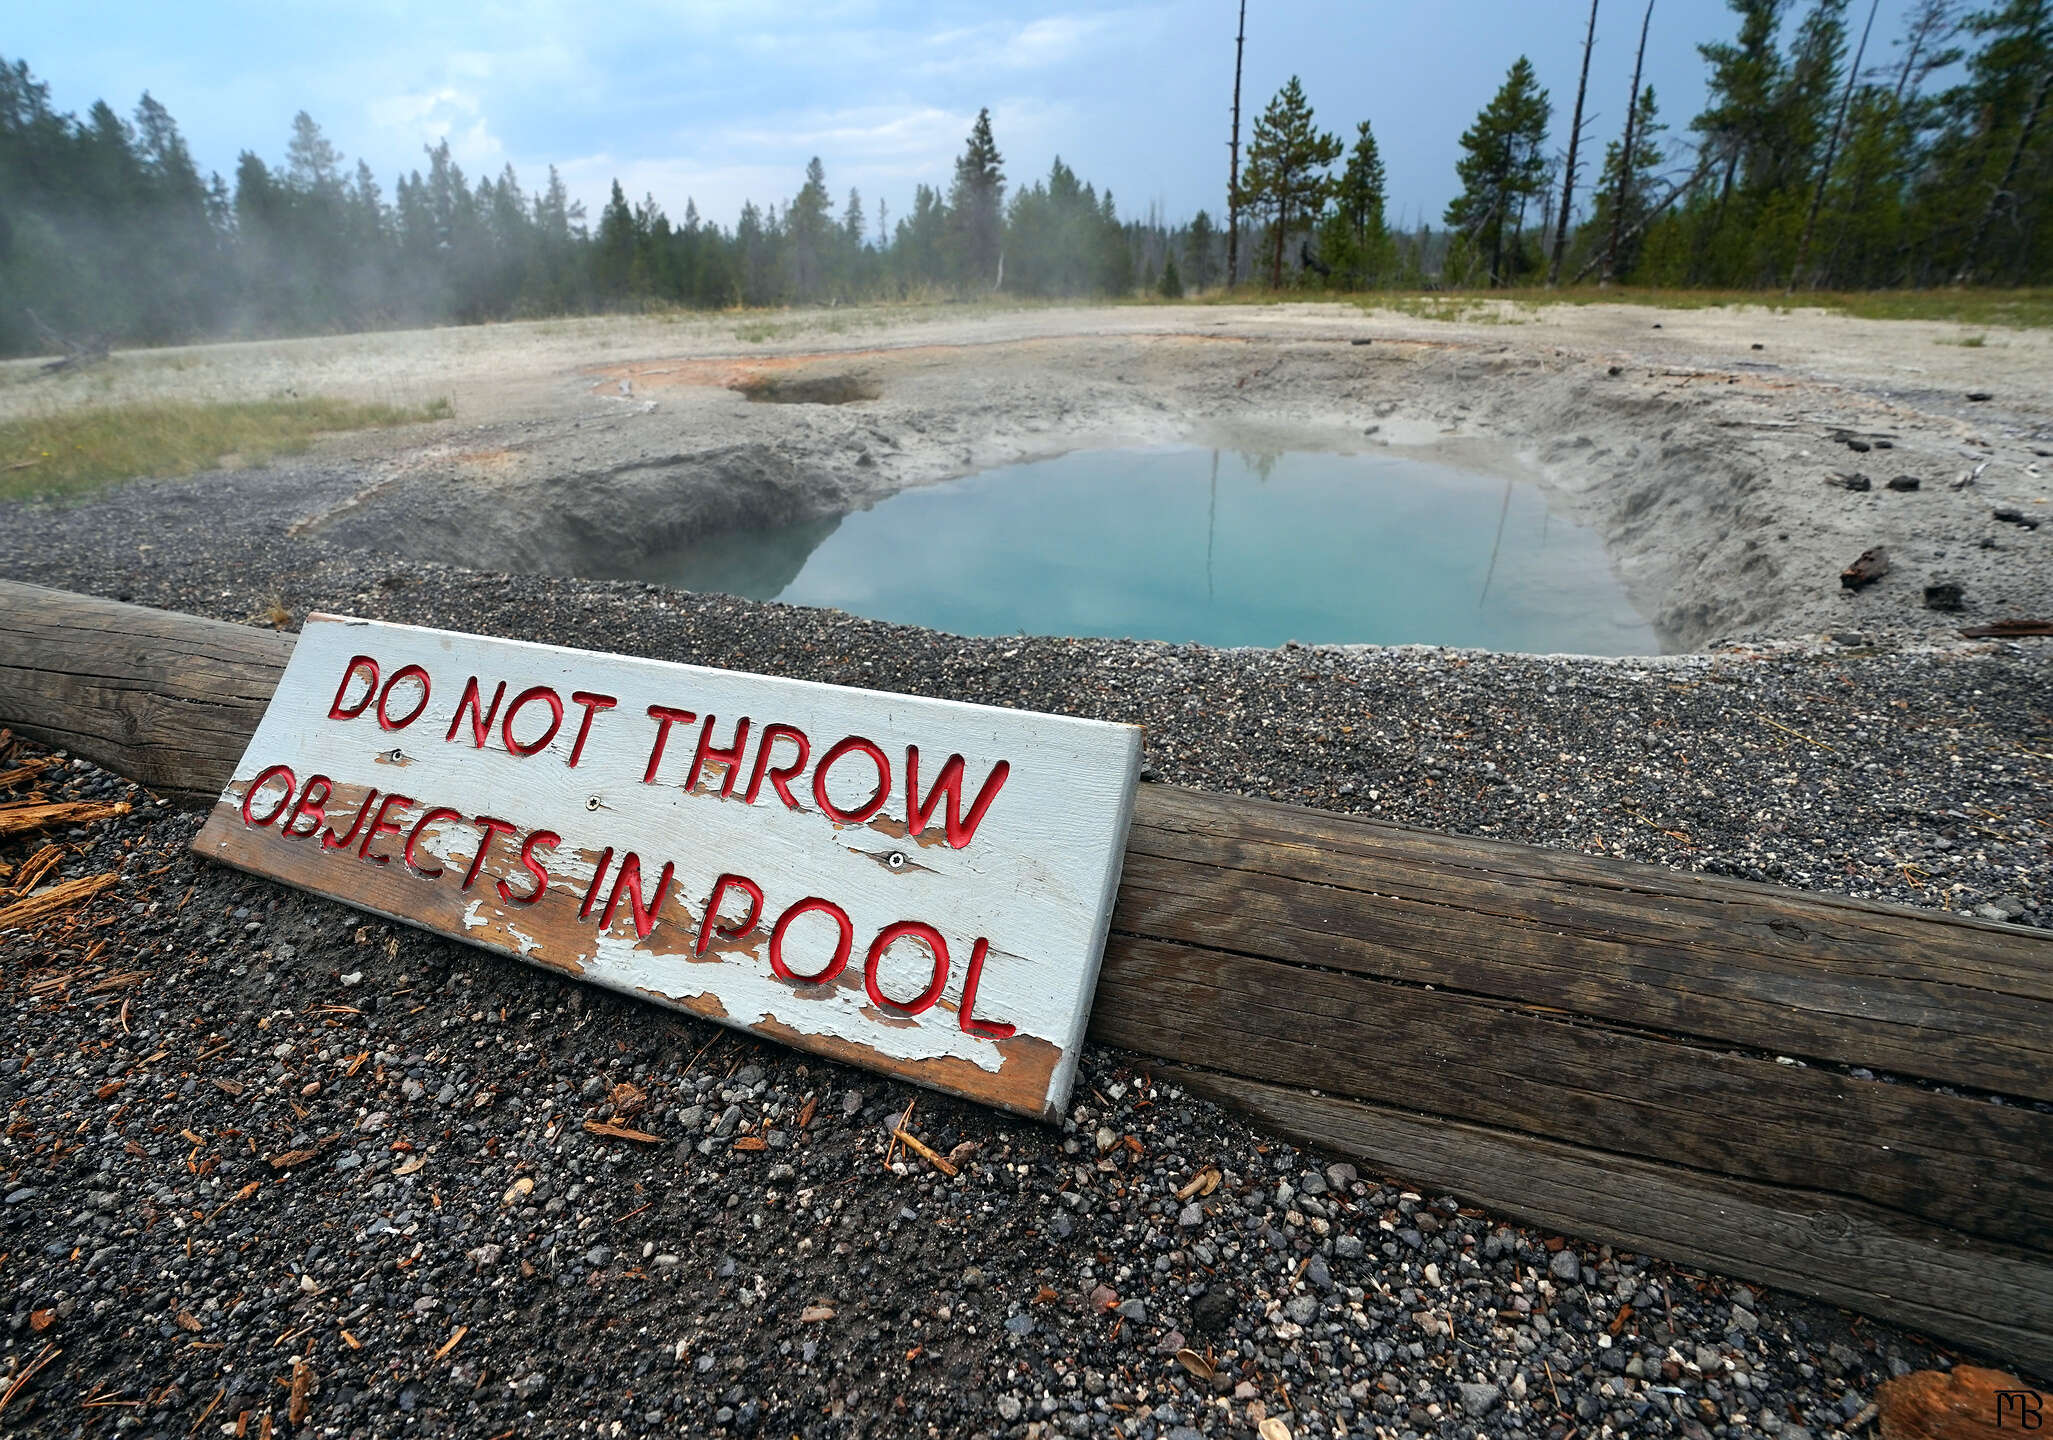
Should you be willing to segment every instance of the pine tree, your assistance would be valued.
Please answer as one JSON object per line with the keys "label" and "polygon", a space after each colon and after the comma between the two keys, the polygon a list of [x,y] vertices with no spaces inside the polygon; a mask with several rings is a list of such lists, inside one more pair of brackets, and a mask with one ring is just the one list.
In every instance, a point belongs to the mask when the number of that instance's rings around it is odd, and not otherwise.
{"label": "pine tree", "polygon": [[288,143],[286,177],[291,185],[306,192],[339,193],[342,187],[341,170],[342,156],[326,138],[317,124],[306,111],[301,110],[294,116],[292,136]]}
{"label": "pine tree", "polygon": [[1185,291],[1173,254],[1166,258],[1165,265],[1156,287],[1157,294],[1165,299],[1178,300],[1184,297]]}
{"label": "pine tree", "polygon": [[1786,0],[1728,0],[1728,5],[1742,18],[1736,42],[1699,44],[1699,54],[1710,64],[1706,108],[1691,124],[1704,136],[1704,144],[1716,153],[1722,174],[1718,202],[1721,215],[1745,163],[1752,166],[1763,147],[1763,134],[1772,97],[1783,79],[1782,60],[1775,42]]}
{"label": "pine tree", "polygon": [[[1522,232],[1525,207],[1546,188],[1547,170],[1544,148],[1552,104],[1546,91],[1538,85],[1530,60],[1520,55],[1497,93],[1460,140],[1464,154],[1455,167],[1464,190],[1447,208],[1443,221],[1463,232],[1472,248],[1488,256],[1491,286],[1501,285],[1524,266]],[[1507,239],[1517,247],[1514,267],[1506,266]]]}
{"label": "pine tree", "polygon": [[1269,218],[1273,233],[1271,288],[1281,287],[1284,249],[1293,219],[1305,224],[1317,223],[1334,183],[1325,170],[1342,152],[1342,144],[1332,133],[1315,130],[1312,110],[1297,76],[1293,76],[1255,121],[1240,184],[1240,206]]}
{"label": "pine tree", "polygon": [[1209,286],[1216,271],[1214,251],[1218,243],[1219,233],[1207,211],[1201,208],[1189,224],[1185,241],[1185,266],[1193,288],[1201,292]]}
{"label": "pine tree", "polygon": [[831,199],[824,178],[824,166],[816,155],[808,163],[805,182],[787,210],[786,228],[793,295],[802,302],[818,299],[822,294],[829,251],[829,231],[832,226]]}
{"label": "pine tree", "polygon": [[1584,232],[1597,244],[1608,245],[1615,228],[1619,240],[1611,274],[1622,281],[1633,273],[1644,239],[1642,225],[1661,192],[1659,176],[1667,161],[1658,137],[1668,128],[1660,122],[1654,87],[1649,84],[1642,89],[1632,117],[1632,158],[1630,170],[1621,177],[1622,143],[1614,140],[1607,147],[1597,188],[1596,209]]}
{"label": "pine tree", "polygon": [[609,199],[601,214],[593,259],[594,279],[597,291],[604,301],[617,301],[627,296],[635,251],[634,218],[618,179],[612,183]]}
{"label": "pine tree", "polygon": [[995,281],[1004,235],[1002,157],[995,146],[987,108],[981,109],[967,140],[965,151],[957,160],[948,205],[950,236],[957,276],[964,284],[986,289]]}
{"label": "pine tree", "polygon": [[1954,267],[1958,278],[1971,281],[1993,270],[2019,276],[2029,271],[2025,251],[2047,183],[2045,172],[2053,129],[2045,113],[2053,77],[2053,6],[2046,0],[2007,0],[1967,16],[1962,29],[1982,42],[1968,62],[1966,80],[1942,98],[1954,133],[1942,154],[1944,185],[1952,197],[1933,197],[1953,233],[1948,237],[1959,258]]}
{"label": "pine tree", "polygon": [[1322,232],[1321,247],[1325,260],[1350,288],[1361,288],[1388,266],[1390,246],[1384,216],[1385,172],[1369,121],[1358,123],[1357,136],[1334,192],[1335,207]]}

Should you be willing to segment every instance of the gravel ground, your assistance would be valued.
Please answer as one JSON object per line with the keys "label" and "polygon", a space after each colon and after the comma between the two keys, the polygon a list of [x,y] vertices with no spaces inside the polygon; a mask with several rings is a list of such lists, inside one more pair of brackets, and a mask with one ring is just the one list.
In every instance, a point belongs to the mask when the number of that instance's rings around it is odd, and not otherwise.
{"label": "gravel ground", "polygon": [[[77,761],[42,782],[52,796],[131,800],[134,814],[67,835],[66,873],[124,873],[113,900],[0,942],[0,995],[17,1038],[0,1067],[8,1118],[0,1233],[12,1302],[0,1385],[50,1357],[0,1414],[4,1433],[317,1434],[1262,1435],[1824,1435],[1848,1427],[1880,1380],[1935,1360],[1921,1343],[1798,1301],[1533,1231],[1286,1144],[1148,1077],[1128,1056],[1089,1049],[1071,1117],[1058,1129],[1020,1123],[618,998],[196,861],[186,849],[197,821]],[[910,1109],[909,1128],[961,1166],[954,1179],[887,1155],[887,1133]],[[651,1146],[608,1139],[584,1128],[613,1118],[663,1138]]]}
{"label": "gravel ground", "polygon": [[[1879,1379],[1945,1358],[1905,1335],[1809,1303],[1531,1230],[1285,1142],[1150,1078],[1131,1056],[1087,1048],[1073,1113],[1061,1128],[1028,1125],[651,1008],[199,862],[185,849],[199,822],[77,762],[32,781],[54,796],[131,798],[135,812],[64,836],[63,876],[121,871],[120,886],[79,914],[0,936],[0,998],[13,1017],[0,1082],[7,1113],[0,1275],[13,1295],[0,1387],[49,1358],[0,1412],[0,1433],[277,1433],[382,1434],[1225,1435],[1825,1435],[1852,1429]],[[15,511],[0,522],[0,575],[236,620],[314,608],[894,690],[1143,722],[1154,779],[1891,901],[2053,924],[2043,798],[2053,780],[2053,694],[2044,643],[1926,648],[1829,641],[1614,663],[1402,649],[1231,651],[1120,642],[950,637],[813,611],[607,583],[482,575],[178,517],[181,487],[149,487],[152,524],[109,555],[105,512]],[[887,1131],[913,1103],[909,1129],[962,1166],[956,1179],[887,1155]],[[661,1143],[615,1142],[583,1127],[618,1115]]]}

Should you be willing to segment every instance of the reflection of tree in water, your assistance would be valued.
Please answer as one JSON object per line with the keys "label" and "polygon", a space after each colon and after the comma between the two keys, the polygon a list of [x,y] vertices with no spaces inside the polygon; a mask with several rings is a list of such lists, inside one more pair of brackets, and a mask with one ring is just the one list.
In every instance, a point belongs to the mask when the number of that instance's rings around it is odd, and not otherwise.
{"label": "reflection of tree in water", "polygon": [[1281,456],[1281,452],[1269,451],[1254,452],[1241,450],[1235,452],[1245,467],[1256,475],[1260,482],[1266,484]]}
{"label": "reflection of tree in water", "polygon": [[656,580],[694,592],[726,594],[757,601],[775,600],[793,583],[818,547],[840,528],[843,516],[835,515],[768,529],[725,531],[669,552],[651,556],[637,567],[633,578]]}
{"label": "reflection of tree in water", "polygon": [[1214,598],[1213,577],[1213,560],[1216,523],[1219,453],[1215,447],[1211,452],[1210,485],[1207,532],[1206,567],[1207,596],[1209,601]]}

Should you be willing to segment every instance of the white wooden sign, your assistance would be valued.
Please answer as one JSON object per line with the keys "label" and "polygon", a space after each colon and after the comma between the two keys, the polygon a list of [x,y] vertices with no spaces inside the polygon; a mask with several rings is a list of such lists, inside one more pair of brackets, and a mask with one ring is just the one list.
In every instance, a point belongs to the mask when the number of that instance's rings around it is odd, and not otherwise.
{"label": "white wooden sign", "polygon": [[1141,734],[1133,727],[319,615],[311,617],[251,745],[194,844],[199,853],[381,914],[835,1058],[1034,1116],[1055,1116],[1066,1103],[1107,931],[1136,784]]}

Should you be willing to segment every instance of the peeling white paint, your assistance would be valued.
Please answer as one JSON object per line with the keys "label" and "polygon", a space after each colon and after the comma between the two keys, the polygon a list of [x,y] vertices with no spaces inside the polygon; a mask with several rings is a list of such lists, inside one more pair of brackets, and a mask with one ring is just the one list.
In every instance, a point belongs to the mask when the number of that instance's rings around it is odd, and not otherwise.
{"label": "peeling white paint", "polygon": [[[475,856],[483,815],[517,827],[496,841],[463,898],[459,937],[619,989],[720,1006],[729,1024],[790,1026],[801,1037],[863,1046],[898,1061],[955,1061],[997,1078],[1009,1052],[957,1022],[973,941],[989,941],[974,1013],[1044,1043],[1056,1060],[1039,1103],[1004,1102],[1045,1113],[1065,1103],[1109,918],[1138,767],[1139,731],[1128,727],[396,626],[313,617],[225,798],[198,843],[263,872],[277,829],[249,831],[238,812],[242,787],[272,764],[331,778],[338,798],[329,824],[346,830],[367,788],[413,797],[387,817],[404,828],[377,842],[400,886],[395,918],[435,927],[406,913],[409,889],[459,887]],[[929,923],[946,939],[951,965],[940,1003],[911,1019],[880,1018],[861,981],[871,938],[902,920]],[[788,905],[816,895],[843,907],[855,934],[841,985],[801,988],[771,973],[768,931]],[[923,794],[954,754],[964,759],[963,811],[1002,760],[1010,769],[966,848],[941,843],[945,799],[920,838],[904,838],[906,747],[918,746]],[[866,825],[821,814],[813,784],[819,762],[846,736],[872,741],[892,769],[886,801]],[[419,720],[394,732],[378,725],[376,696],[357,719],[329,718],[346,665],[359,653],[376,658],[383,682],[409,664],[429,672],[432,692]],[[752,950],[691,954],[716,877],[729,871],[755,879],[766,895]],[[676,877],[649,938],[636,936],[624,896],[606,934],[596,927],[622,853],[638,854],[646,894],[668,860]],[[766,780],[752,805],[744,799],[765,726],[792,725],[810,739],[809,764],[790,784],[799,808],[787,808]],[[506,751],[502,723],[518,696],[542,685],[565,701],[564,721],[548,745],[525,758]],[[720,769],[710,764],[695,792],[683,787],[708,714],[713,748],[733,743],[736,717],[750,716],[752,731],[732,796],[721,799]],[[498,891],[524,896],[534,883],[519,859],[522,839],[542,829],[563,838],[543,852],[556,919],[541,925]],[[886,952],[879,974],[886,995],[908,1001],[932,975],[922,943],[903,939]],[[352,846],[320,852],[312,889],[363,904],[364,869]],[[827,799],[844,810],[859,809],[874,789],[875,763],[855,748],[828,775]],[[485,749],[456,709],[473,674],[487,705],[502,679],[507,688]],[[800,974],[817,967],[814,942],[834,928],[816,913],[790,928],[786,957]],[[654,784],[644,781],[657,728],[651,704],[693,712],[672,728]],[[615,855],[586,923],[566,923],[607,846]],[[579,690],[618,701],[595,712],[576,768],[567,763],[585,712],[570,699]],[[461,813],[420,832],[413,871],[398,861],[414,821],[432,805]],[[540,699],[521,711],[517,740],[541,734],[550,715]],[[402,684],[391,697],[391,714],[404,715],[418,695]],[[401,747],[409,762],[402,770],[370,760]],[[730,890],[721,913],[737,917],[743,897]],[[771,765],[784,766],[794,747],[780,740]]]}

